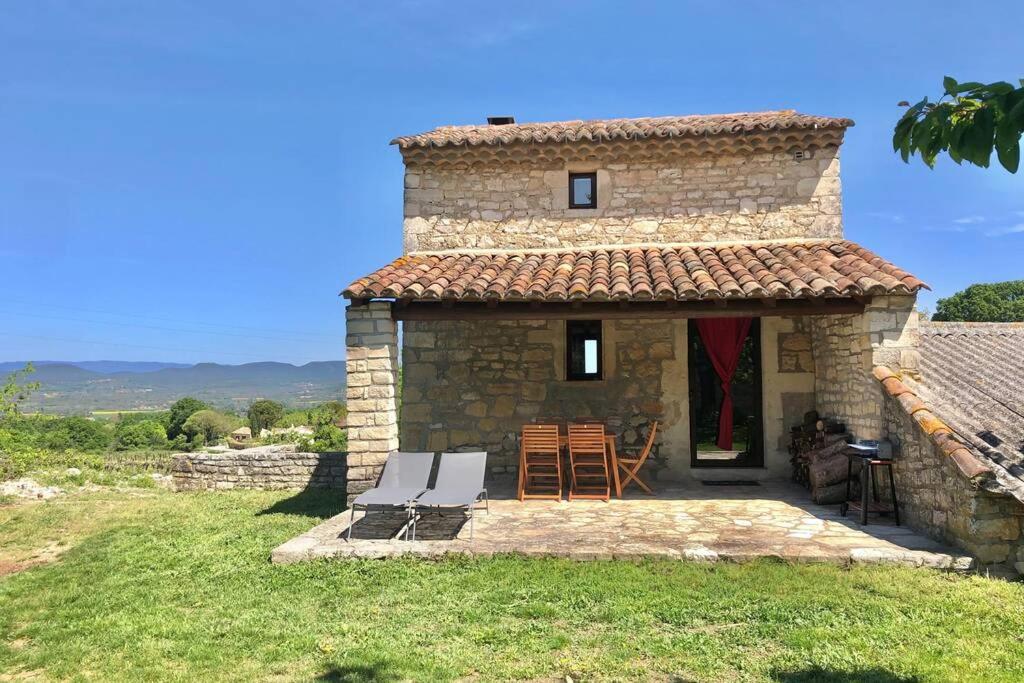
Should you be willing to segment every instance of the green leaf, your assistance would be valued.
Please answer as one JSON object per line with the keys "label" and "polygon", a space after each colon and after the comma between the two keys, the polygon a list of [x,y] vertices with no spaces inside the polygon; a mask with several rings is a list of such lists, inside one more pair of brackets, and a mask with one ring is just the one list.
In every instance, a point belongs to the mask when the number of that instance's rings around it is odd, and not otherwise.
{"label": "green leaf", "polygon": [[985,87],[984,84],[977,82],[966,82],[958,85],[957,94],[968,92]]}
{"label": "green leaf", "polygon": [[1004,115],[997,124],[995,132],[995,147],[1000,164],[1011,173],[1016,173],[1019,165],[1020,155],[1020,141],[1021,135],[1013,121]]}
{"label": "green leaf", "polygon": [[1024,130],[1024,97],[1017,104],[1010,109],[1005,116],[1012,121],[1018,130]]}
{"label": "green leaf", "polygon": [[1006,149],[997,146],[997,157],[1000,163],[1005,169],[1011,173],[1016,173],[1018,169],[1020,160],[1020,145],[1017,143]]}
{"label": "green leaf", "polygon": [[984,86],[984,90],[994,95],[1005,95],[1015,90],[1015,88],[1010,84],[1006,82],[997,82]]}
{"label": "green leaf", "polygon": [[993,147],[994,127],[994,115],[991,109],[982,107],[975,112],[972,121],[964,135],[963,141],[968,146],[964,150],[964,156],[977,165],[988,168]]}
{"label": "green leaf", "polygon": [[943,80],[943,84],[946,94],[955,97],[958,93],[958,85],[957,81],[953,78],[949,76],[945,76]]}
{"label": "green leaf", "polygon": [[908,160],[910,139],[916,122],[916,118],[908,114],[901,118],[895,129],[893,139],[893,147],[894,151],[899,151],[906,162]]}

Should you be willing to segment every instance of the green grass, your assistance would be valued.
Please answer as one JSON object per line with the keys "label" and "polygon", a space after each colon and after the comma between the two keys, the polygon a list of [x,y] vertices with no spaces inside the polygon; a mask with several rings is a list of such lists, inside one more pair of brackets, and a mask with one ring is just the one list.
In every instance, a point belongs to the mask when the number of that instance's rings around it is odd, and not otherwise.
{"label": "green grass", "polygon": [[976,577],[961,577],[924,570],[763,563],[704,565],[676,562],[576,562],[511,558],[441,561],[322,561],[290,566],[271,566],[267,556],[274,546],[339,510],[336,495],[256,492],[173,494],[159,489],[85,492],[47,502],[0,506],[0,566],[33,561],[33,556],[61,553],[58,560],[0,578],[0,673],[34,672],[53,679],[182,680],[350,680],[549,679],[570,674],[576,679],[848,681],[957,680],[1024,680],[1024,586]]}

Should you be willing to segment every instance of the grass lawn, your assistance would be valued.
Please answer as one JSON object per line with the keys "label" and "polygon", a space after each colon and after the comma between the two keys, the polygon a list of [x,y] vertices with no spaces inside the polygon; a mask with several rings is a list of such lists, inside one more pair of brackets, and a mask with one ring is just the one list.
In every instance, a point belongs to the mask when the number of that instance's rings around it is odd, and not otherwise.
{"label": "grass lawn", "polygon": [[920,570],[769,563],[702,565],[677,562],[589,562],[505,558],[432,562],[410,560],[317,562],[290,566],[269,565],[268,553],[276,545],[340,509],[335,496],[260,492],[177,494],[152,489],[105,490],[74,494],[46,502],[0,506],[0,568],[31,562],[34,555],[59,559],[0,577],[0,675],[38,673],[44,678],[143,680],[167,679],[436,680],[457,679],[577,679],[847,681],[959,680],[1024,681],[1024,585]]}

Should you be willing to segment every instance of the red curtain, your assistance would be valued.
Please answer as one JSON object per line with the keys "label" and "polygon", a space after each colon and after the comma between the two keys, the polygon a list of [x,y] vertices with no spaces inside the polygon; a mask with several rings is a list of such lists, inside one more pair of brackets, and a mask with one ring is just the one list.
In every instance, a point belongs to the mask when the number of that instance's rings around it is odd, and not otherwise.
{"label": "red curtain", "polygon": [[718,447],[724,450],[732,450],[733,440],[733,406],[731,394],[731,381],[736,370],[741,352],[752,322],[752,318],[711,318],[697,320],[696,324],[707,353],[720,380],[723,394],[719,420],[717,443]]}

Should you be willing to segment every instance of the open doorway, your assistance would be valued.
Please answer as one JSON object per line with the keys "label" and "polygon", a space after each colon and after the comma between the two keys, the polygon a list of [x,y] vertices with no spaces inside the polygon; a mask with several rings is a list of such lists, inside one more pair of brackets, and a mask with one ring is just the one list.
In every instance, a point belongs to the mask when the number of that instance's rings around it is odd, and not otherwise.
{"label": "open doorway", "polygon": [[732,412],[731,429],[722,424],[722,413],[724,393],[718,369],[722,368],[723,353],[719,352],[717,369],[709,353],[705,337],[709,337],[706,326],[703,337],[697,320],[689,321],[688,347],[691,462],[692,467],[763,467],[762,415],[762,374],[759,318],[749,319],[749,329],[737,324],[727,329],[738,341],[742,337],[738,358],[729,358],[730,353],[725,353],[727,366],[730,359],[736,365],[729,384]]}

